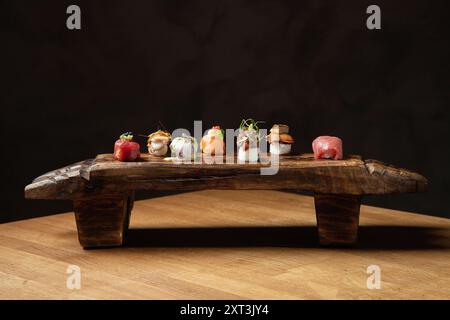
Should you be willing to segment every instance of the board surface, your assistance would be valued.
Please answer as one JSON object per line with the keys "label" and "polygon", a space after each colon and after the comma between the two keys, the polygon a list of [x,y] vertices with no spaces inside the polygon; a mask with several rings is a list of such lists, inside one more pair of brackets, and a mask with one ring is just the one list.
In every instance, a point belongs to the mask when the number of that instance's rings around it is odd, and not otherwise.
{"label": "board surface", "polygon": [[112,154],[105,154],[46,174],[37,178],[25,188],[25,196],[29,198],[50,199],[73,199],[97,193],[117,193],[140,189],[151,190],[202,190],[207,189],[288,190],[305,190],[318,193],[359,195],[418,192],[424,192],[427,188],[427,180],[419,174],[374,160],[363,160],[358,156],[351,156],[343,160],[316,160],[309,154],[280,157],[278,173],[274,175],[261,175],[261,169],[270,167],[270,163],[266,163],[267,158],[261,158],[262,163],[237,163],[236,159],[223,158],[223,163],[212,163],[212,158],[203,158],[197,163],[181,163],[153,157],[144,154],[139,162],[121,162],[114,160]]}
{"label": "board surface", "polygon": [[235,158],[223,158],[222,163],[214,163],[212,158],[205,157],[197,159],[197,162],[183,163],[153,157],[145,153],[138,162],[121,162],[114,160],[112,154],[105,154],[46,174],[34,180],[24,191],[27,198],[58,199],[72,199],[98,193],[117,193],[140,189],[155,190],[184,190],[229,189],[307,190],[318,193],[359,195],[420,192],[427,191],[427,180],[419,174],[374,160],[364,160],[359,156],[350,156],[343,160],[314,160],[312,154],[306,154],[280,157],[278,173],[274,175],[261,175],[261,169],[269,168],[268,157],[261,157],[261,162],[255,164],[247,163],[237,163]]}
{"label": "board surface", "polygon": [[[417,192],[424,192],[427,187],[427,180],[422,176],[407,170],[387,165],[375,160],[363,160],[358,156],[352,156],[342,160],[316,160],[309,154],[278,157],[269,162],[267,158],[261,157],[258,163],[238,163],[235,158],[220,158],[202,157],[193,162],[183,162],[173,159],[156,158],[144,154],[140,160],[135,162],[120,162],[115,160],[110,153],[42,175],[24,189],[27,198],[44,199],[67,199],[73,201],[75,216],[77,223],[79,242],[83,248],[114,246],[121,246],[125,241],[134,201],[135,190],[173,190],[186,191],[212,189],[221,190],[229,189],[242,190],[284,190],[309,191],[314,193],[319,241],[322,245],[343,246],[353,245],[357,242],[361,197],[368,194],[379,194]],[[272,175],[263,174],[269,167],[273,168]]]}

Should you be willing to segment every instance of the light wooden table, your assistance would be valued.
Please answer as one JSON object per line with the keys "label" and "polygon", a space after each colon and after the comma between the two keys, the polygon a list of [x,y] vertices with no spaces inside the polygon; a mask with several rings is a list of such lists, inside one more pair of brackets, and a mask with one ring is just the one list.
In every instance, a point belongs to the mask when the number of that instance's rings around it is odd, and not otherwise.
{"label": "light wooden table", "polygon": [[[73,213],[63,214],[0,225],[0,298],[5,299],[264,299],[450,299],[450,220],[366,206],[362,206],[360,236],[357,247],[342,249],[321,248],[317,244],[313,198],[275,191],[202,191],[135,202],[127,246],[119,248],[84,250],[79,246]],[[78,265],[81,270],[81,289],[70,290],[66,286],[68,265]],[[381,268],[381,289],[367,289],[367,267],[375,264]]]}

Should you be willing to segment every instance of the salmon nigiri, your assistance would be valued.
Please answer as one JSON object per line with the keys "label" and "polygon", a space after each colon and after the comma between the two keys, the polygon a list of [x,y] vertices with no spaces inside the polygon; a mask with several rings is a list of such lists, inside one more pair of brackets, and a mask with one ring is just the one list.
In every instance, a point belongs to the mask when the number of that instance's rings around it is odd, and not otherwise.
{"label": "salmon nigiri", "polygon": [[224,134],[222,129],[218,126],[213,126],[201,140],[200,146],[203,153],[210,155],[223,155],[225,152]]}

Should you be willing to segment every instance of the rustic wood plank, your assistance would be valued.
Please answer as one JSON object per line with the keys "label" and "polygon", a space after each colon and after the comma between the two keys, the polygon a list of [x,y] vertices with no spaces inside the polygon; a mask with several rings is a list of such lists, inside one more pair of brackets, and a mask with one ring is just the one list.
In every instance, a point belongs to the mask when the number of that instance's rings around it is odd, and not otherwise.
{"label": "rustic wood plank", "polygon": [[115,161],[111,155],[107,154],[88,161],[52,172],[41,177],[25,188],[25,196],[29,198],[58,199],[75,199],[85,195],[117,193],[140,189],[155,190],[193,190],[216,189],[279,189],[304,190],[327,194],[341,194],[360,195],[417,192],[424,192],[427,188],[427,180],[419,174],[403,169],[387,165],[375,160],[363,160],[358,156],[353,156],[343,160],[314,160],[311,154],[280,157],[279,170],[276,175],[260,175],[260,169],[269,166],[263,163],[251,164],[238,164],[234,159],[224,158],[223,164],[208,164],[209,160],[201,159],[200,163],[180,164],[143,154],[141,161],[127,163]]}
{"label": "rustic wood plank", "polygon": [[80,172],[85,161],[83,161],[49,172],[34,179],[33,182],[25,187],[25,197],[29,199],[73,199],[80,195],[85,193],[87,189],[88,183],[86,180],[81,177]]}
{"label": "rustic wood plank", "polygon": [[127,228],[127,223],[131,210],[130,196],[136,190],[181,190],[230,189],[249,190],[253,189],[311,191],[316,194],[316,210],[320,240],[322,244],[338,245],[355,243],[358,229],[359,203],[361,196],[369,194],[380,194],[414,192],[424,192],[427,187],[427,180],[422,176],[407,170],[387,165],[375,160],[363,160],[358,156],[351,156],[343,160],[315,160],[311,154],[280,157],[278,174],[272,175],[262,175],[260,169],[268,166],[267,159],[263,157],[260,163],[248,164],[237,163],[235,158],[225,157],[219,159],[221,163],[213,163],[210,158],[199,158],[197,163],[177,163],[146,155],[136,162],[121,162],[114,160],[112,155],[107,154],[48,173],[37,178],[33,183],[25,188],[25,197],[30,198],[55,199],[68,199],[73,200],[80,242],[83,247],[110,246],[122,245]]}

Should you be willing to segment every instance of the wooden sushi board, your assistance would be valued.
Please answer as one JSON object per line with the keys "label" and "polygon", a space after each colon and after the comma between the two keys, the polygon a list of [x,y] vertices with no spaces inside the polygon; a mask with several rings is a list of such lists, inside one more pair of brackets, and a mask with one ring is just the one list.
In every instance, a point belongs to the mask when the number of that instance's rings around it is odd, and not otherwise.
{"label": "wooden sushi board", "polygon": [[45,174],[37,178],[25,188],[25,197],[31,199],[57,199],[73,201],[80,243],[84,248],[122,245],[129,224],[129,220],[133,205],[135,190],[175,190],[186,191],[210,189],[285,190],[310,191],[314,192],[316,213],[320,243],[324,245],[348,245],[356,242],[359,222],[359,212],[361,197],[365,195],[423,192],[427,191],[427,180],[419,174],[374,160],[364,160],[358,156],[350,156],[343,160],[314,160],[311,154],[287,156],[280,157],[278,174],[272,175],[261,175],[261,168],[270,167],[262,156],[261,163],[237,163],[236,158],[224,158],[222,163],[213,163],[211,158],[197,159],[196,163],[178,163],[145,155],[137,162],[121,162],[114,160],[112,154],[105,154]]}

